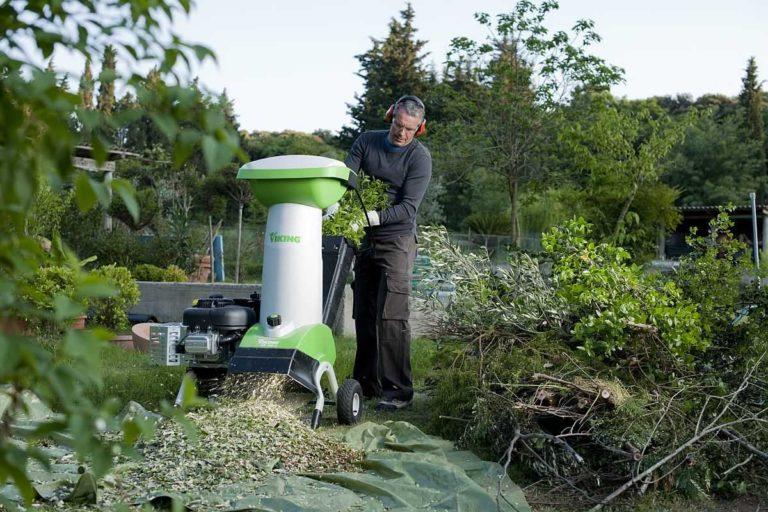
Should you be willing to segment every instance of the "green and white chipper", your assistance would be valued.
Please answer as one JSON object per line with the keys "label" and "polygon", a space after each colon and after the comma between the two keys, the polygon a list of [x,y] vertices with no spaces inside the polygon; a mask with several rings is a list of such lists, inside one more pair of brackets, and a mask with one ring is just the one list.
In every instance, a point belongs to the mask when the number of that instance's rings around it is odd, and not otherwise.
{"label": "green and white chipper", "polygon": [[253,294],[250,299],[230,299],[214,296],[198,300],[194,306],[185,310],[181,324],[164,324],[153,326],[150,333],[153,349],[165,364],[186,364],[201,384],[212,377],[218,379],[227,374],[256,373],[285,374],[317,396],[311,422],[312,429],[318,426],[326,401],[320,381],[325,374],[337,408],[339,421],[346,424],[357,423],[363,414],[363,396],[359,382],[349,378],[339,386],[333,367],[336,357],[335,344],[331,329],[323,321],[322,210],[339,201],[348,189],[356,188],[356,174],[339,161],[319,156],[287,155],[257,160],[240,168],[237,178],[249,181],[255,198],[269,208],[265,234],[261,295]]}

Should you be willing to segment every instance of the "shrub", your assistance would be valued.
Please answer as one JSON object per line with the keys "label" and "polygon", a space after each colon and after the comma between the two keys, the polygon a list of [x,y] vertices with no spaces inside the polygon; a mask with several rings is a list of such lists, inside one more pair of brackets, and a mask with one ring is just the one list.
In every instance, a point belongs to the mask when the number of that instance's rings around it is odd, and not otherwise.
{"label": "shrub", "polygon": [[25,299],[41,310],[52,311],[54,306],[54,297],[58,295],[62,295],[72,299],[75,287],[75,272],[72,268],[64,266],[45,266],[39,268],[28,280],[25,287]]}
{"label": "shrub", "polygon": [[466,218],[465,222],[470,229],[477,233],[487,235],[508,235],[512,232],[510,217],[503,213],[473,213]]}
{"label": "shrub", "polygon": [[188,280],[185,271],[173,263],[164,269],[160,267],[150,264],[139,264],[131,272],[135,279],[139,281],[170,282],[185,282]]}
{"label": "shrub", "polygon": [[[31,276],[21,282],[21,295],[25,302],[31,305],[40,312],[44,312],[46,316],[36,315],[26,315],[24,311],[18,311],[19,315],[27,320],[33,328],[53,327],[55,321],[63,318],[56,318],[57,301],[59,309],[65,306],[61,302],[64,298],[75,308],[84,308],[86,303],[84,299],[76,294],[77,286],[77,269],[63,265],[52,265],[38,268]],[[77,311],[70,311],[74,315]]]}
{"label": "shrub", "polygon": [[103,278],[107,282],[119,291],[115,296],[95,299],[90,302],[90,306],[93,317],[93,322],[97,325],[108,328],[116,332],[125,331],[129,326],[127,314],[130,308],[139,301],[140,295],[138,286],[127,268],[112,264],[98,268],[91,273]]}
{"label": "shrub", "polygon": [[40,188],[32,204],[32,209],[27,224],[27,230],[30,235],[40,236],[51,239],[61,231],[62,220],[65,216],[70,204],[73,203],[72,197],[72,193],[54,190],[50,185],[45,185]]}
{"label": "shrub", "polygon": [[[510,261],[510,269],[495,269],[483,254],[466,255],[442,237],[425,236],[434,274],[457,284],[456,299],[442,312],[436,325],[438,338],[464,342],[444,345],[432,374],[435,384],[431,399],[433,427],[475,450],[508,463],[513,474],[570,486],[592,500],[599,500],[635,476],[649,482],[659,481],[685,495],[730,495],[740,492],[760,492],[761,483],[753,476],[761,469],[752,449],[768,444],[768,411],[765,407],[766,360],[768,356],[768,291],[754,283],[744,283],[746,269],[738,244],[729,233],[730,223],[724,214],[712,223],[709,234],[689,239],[694,251],[674,278],[641,272],[623,248],[591,240],[588,224],[573,220],[545,234],[542,245],[552,261],[552,278],[541,283],[532,277],[538,269],[528,260]],[[554,310],[561,322],[544,321]],[[536,303],[556,306],[552,309],[531,307]]]}
{"label": "shrub", "polygon": [[588,355],[610,357],[615,351],[627,349],[647,332],[657,332],[671,354],[680,359],[691,361],[690,354],[692,350],[704,350],[709,342],[703,337],[696,305],[683,297],[680,289],[674,282],[644,273],[641,267],[630,263],[630,255],[625,249],[606,242],[597,243],[589,239],[591,226],[581,219],[567,222],[562,226],[554,228],[542,237],[542,247],[553,260],[552,280],[558,294],[566,304],[572,320],[572,335]]}

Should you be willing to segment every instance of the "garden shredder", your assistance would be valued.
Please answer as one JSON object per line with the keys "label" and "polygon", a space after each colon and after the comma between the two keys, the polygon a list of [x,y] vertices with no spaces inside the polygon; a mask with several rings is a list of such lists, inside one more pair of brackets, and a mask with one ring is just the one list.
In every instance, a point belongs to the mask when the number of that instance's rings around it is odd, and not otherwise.
{"label": "garden shredder", "polygon": [[320,381],[325,374],[336,404],[339,422],[358,423],[363,411],[363,395],[359,382],[347,378],[339,387],[333,366],[336,357],[335,344],[331,329],[323,321],[322,210],[339,201],[347,190],[356,188],[357,176],[340,161],[319,156],[285,155],[257,160],[241,166],[237,178],[249,181],[255,198],[268,208],[264,245],[261,296],[255,294],[249,299],[225,299],[219,295],[202,299],[193,307],[185,310],[182,324],[165,324],[153,327],[150,338],[166,351],[162,356],[166,363],[172,355],[188,362],[198,376],[206,369],[233,374],[252,373],[285,374],[316,395],[311,422],[312,429],[318,427],[326,401]]}

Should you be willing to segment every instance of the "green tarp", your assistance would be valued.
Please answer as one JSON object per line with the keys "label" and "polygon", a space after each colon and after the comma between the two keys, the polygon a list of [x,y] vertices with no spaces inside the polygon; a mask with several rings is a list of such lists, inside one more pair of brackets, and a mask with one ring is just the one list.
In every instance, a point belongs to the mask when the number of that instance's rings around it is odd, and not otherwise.
{"label": "green tarp", "polygon": [[511,482],[499,464],[483,461],[471,452],[456,450],[449,441],[425,434],[410,423],[389,421],[383,424],[365,423],[349,430],[344,438],[352,447],[367,452],[363,464],[366,471],[359,473],[335,473],[310,476],[322,481],[334,483],[360,494],[376,498],[389,510],[434,510],[477,511],[481,510],[518,511],[531,511],[520,488]]}
{"label": "green tarp", "polygon": [[449,441],[425,434],[408,422],[389,422],[383,424],[365,423],[351,429],[343,437],[353,448],[365,451],[362,472],[273,476],[261,485],[228,485],[199,497],[189,494],[182,496],[160,495],[149,501],[157,505],[170,502],[171,497],[181,501],[191,509],[211,507],[228,511],[351,512],[358,511],[447,511],[468,512],[473,511],[531,512],[521,489],[510,481],[499,464],[483,461],[470,452],[457,450]]}
{"label": "green tarp", "polygon": [[[168,508],[173,501],[183,504],[185,510],[262,511],[306,512],[403,511],[479,511],[530,512],[521,489],[510,481],[499,464],[481,460],[471,452],[456,450],[451,442],[426,434],[408,422],[390,421],[383,424],[365,423],[349,429],[343,439],[354,448],[365,452],[361,472],[294,475],[276,474],[262,482],[229,482],[208,493],[191,490],[181,495],[159,494],[147,497],[136,505],[149,502],[160,508]],[[49,472],[36,467],[32,474],[38,498],[44,500],[58,499],[93,503],[96,498],[95,482],[92,476],[76,464],[55,464]],[[16,427],[29,428],[38,422],[50,420],[53,414],[32,397],[26,397],[29,414]],[[139,405],[132,403],[124,412],[129,415],[152,416]],[[18,493],[11,485],[0,488],[0,494],[14,501],[19,501]],[[46,448],[50,450],[69,451],[64,448]],[[7,405],[0,399],[0,410]]]}

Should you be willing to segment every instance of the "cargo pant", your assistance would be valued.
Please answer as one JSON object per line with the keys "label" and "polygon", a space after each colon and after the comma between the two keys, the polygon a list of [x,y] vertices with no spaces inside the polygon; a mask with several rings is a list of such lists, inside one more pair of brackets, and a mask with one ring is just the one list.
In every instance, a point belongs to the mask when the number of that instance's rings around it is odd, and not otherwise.
{"label": "cargo pant", "polygon": [[365,396],[379,396],[388,399],[411,400],[413,395],[410,349],[411,335],[409,321],[410,312],[409,303],[413,265],[416,253],[416,235],[408,234],[385,240],[375,240],[372,247],[365,241],[356,254],[353,315],[355,319],[357,346],[353,376],[361,385]]}

